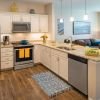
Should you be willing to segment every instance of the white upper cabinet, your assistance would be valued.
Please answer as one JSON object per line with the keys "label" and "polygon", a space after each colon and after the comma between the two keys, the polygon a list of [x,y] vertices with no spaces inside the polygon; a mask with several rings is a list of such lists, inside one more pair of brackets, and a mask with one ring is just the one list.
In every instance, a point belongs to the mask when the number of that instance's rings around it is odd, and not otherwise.
{"label": "white upper cabinet", "polygon": [[22,17],[22,21],[25,22],[31,22],[30,14],[23,14]]}
{"label": "white upper cabinet", "polygon": [[31,32],[37,32],[37,34],[40,30],[39,23],[39,15],[38,14],[34,14],[32,15],[31,16]]}
{"label": "white upper cabinet", "polygon": [[12,14],[12,21],[14,22],[18,22],[22,21],[21,16],[20,14]]}
{"label": "white upper cabinet", "polygon": [[12,27],[11,15],[7,13],[2,14],[4,13],[0,14],[0,33],[11,33]]}
{"label": "white upper cabinet", "polygon": [[48,31],[48,15],[33,14],[18,13],[1,13],[0,15],[0,19],[1,33],[12,33],[12,22],[30,22],[31,24],[31,33],[47,33]]}
{"label": "white upper cabinet", "polygon": [[45,32],[44,33],[47,32],[48,32],[48,15],[40,15],[40,32],[43,32],[41,33]]}
{"label": "white upper cabinet", "polygon": [[12,14],[12,21],[15,22],[30,22],[30,14],[14,14],[16,13]]}
{"label": "white upper cabinet", "polygon": [[48,15],[43,15],[33,14],[35,15],[31,15],[31,32],[43,33],[48,32]]}

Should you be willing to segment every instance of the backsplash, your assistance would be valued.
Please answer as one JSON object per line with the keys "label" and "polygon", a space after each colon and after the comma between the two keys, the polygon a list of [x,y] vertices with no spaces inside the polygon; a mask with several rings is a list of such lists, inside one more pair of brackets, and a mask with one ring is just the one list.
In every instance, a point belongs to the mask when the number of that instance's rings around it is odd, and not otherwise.
{"label": "backsplash", "polygon": [[[13,33],[11,34],[1,34],[1,42],[3,42],[3,36],[9,36],[10,38],[11,43],[12,42],[15,41],[19,41],[24,39],[27,40],[31,40],[29,41],[34,40],[42,40],[40,37],[44,34],[42,33],[16,33],[18,34]],[[47,32],[48,40],[52,39],[51,38],[50,34],[48,34]]]}

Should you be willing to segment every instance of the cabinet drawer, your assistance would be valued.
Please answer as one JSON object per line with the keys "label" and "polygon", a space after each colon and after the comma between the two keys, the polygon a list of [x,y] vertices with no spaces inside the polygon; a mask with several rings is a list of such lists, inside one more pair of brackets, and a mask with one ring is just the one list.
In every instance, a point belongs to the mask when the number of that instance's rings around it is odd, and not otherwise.
{"label": "cabinet drawer", "polygon": [[9,51],[5,52],[1,52],[1,58],[4,57],[6,57],[13,56],[13,52],[7,52]]}
{"label": "cabinet drawer", "polygon": [[46,48],[46,52],[49,53],[50,53],[51,49],[47,47]]}
{"label": "cabinet drawer", "polygon": [[66,58],[68,58],[68,54],[64,52],[52,49],[51,52],[52,55],[56,55]]}
{"label": "cabinet drawer", "polygon": [[51,52],[52,55],[58,55],[59,53],[59,51],[54,49],[52,49]]}
{"label": "cabinet drawer", "polygon": [[1,69],[3,69],[12,68],[13,66],[13,61],[8,61],[6,62],[1,62]]}
{"label": "cabinet drawer", "polygon": [[67,59],[68,58],[68,54],[64,52],[59,51],[59,56],[62,57],[66,58]]}
{"label": "cabinet drawer", "polygon": [[9,56],[11,57],[2,57],[1,60],[2,62],[9,61],[13,61],[13,56]]}
{"label": "cabinet drawer", "polygon": [[1,53],[12,52],[13,52],[13,48],[1,48]]}

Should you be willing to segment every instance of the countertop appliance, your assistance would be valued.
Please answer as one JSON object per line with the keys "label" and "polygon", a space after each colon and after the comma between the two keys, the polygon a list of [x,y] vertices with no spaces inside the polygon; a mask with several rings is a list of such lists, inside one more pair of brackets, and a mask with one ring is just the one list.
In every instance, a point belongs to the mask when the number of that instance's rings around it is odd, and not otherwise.
{"label": "countertop appliance", "polygon": [[88,63],[87,59],[82,58],[74,55],[68,54],[68,82],[74,87],[86,95],[88,94],[88,66],[87,61]]}
{"label": "countertop appliance", "polygon": [[33,45],[29,44],[24,45],[20,44],[14,44],[14,68],[15,70],[24,68],[33,67],[34,63],[33,54],[33,47],[34,49]]}
{"label": "countertop appliance", "polygon": [[15,33],[30,33],[31,31],[31,23],[29,22],[13,22],[12,25],[12,32]]}
{"label": "countertop appliance", "polygon": [[9,45],[9,36],[3,36],[3,44],[5,45]]}

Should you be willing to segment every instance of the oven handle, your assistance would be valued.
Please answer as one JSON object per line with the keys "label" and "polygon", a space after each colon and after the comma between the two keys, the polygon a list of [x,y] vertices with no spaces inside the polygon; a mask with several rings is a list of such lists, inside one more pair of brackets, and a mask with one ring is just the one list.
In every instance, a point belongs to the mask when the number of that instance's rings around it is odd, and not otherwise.
{"label": "oven handle", "polygon": [[[15,49],[15,51],[19,50],[20,49]],[[34,48],[29,48],[32,49]],[[25,49],[24,47],[23,49]]]}

